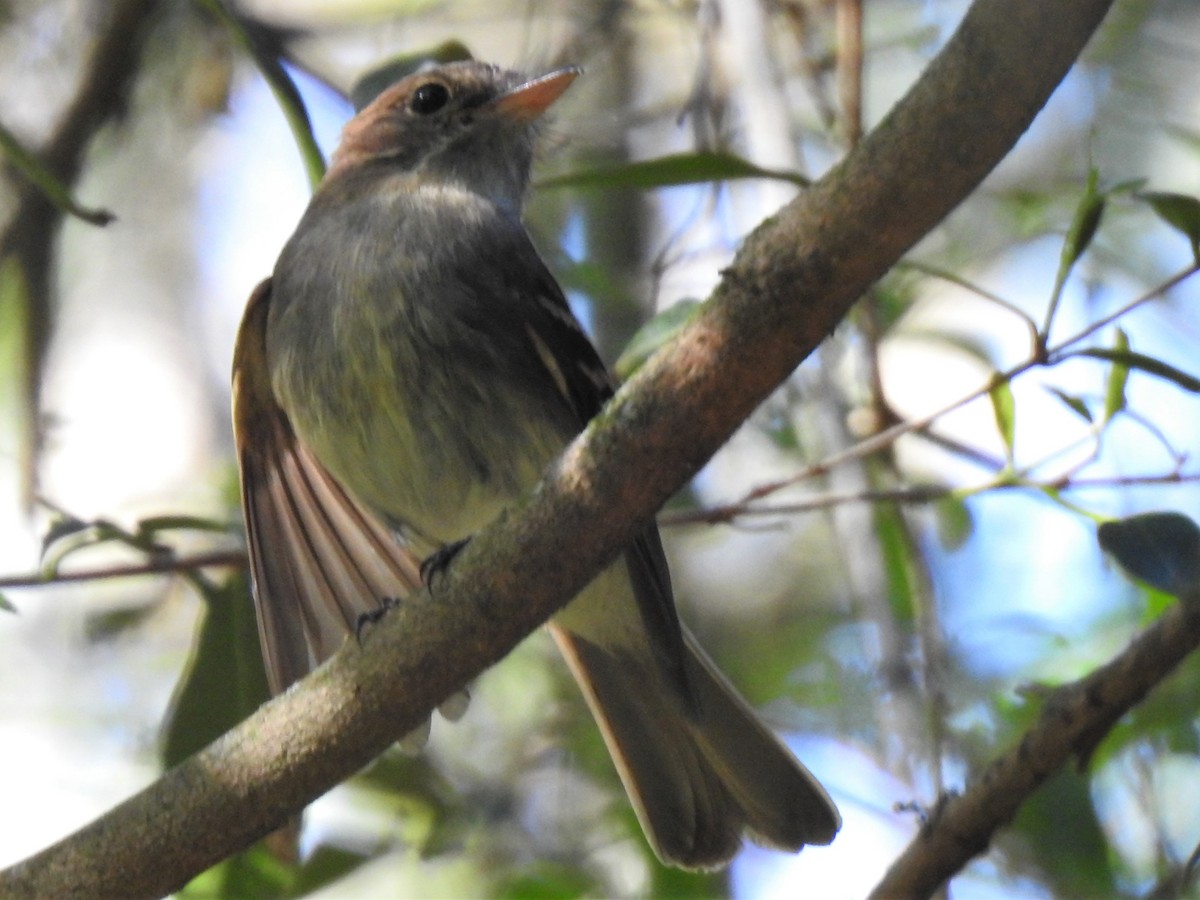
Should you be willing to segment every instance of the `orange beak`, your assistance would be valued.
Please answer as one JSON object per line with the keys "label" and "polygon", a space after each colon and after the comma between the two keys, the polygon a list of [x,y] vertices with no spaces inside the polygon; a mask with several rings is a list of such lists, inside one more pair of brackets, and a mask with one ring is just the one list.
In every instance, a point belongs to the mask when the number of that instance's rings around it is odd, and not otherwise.
{"label": "orange beak", "polygon": [[492,102],[492,107],[504,115],[522,122],[531,122],[541,116],[550,105],[560,97],[582,71],[579,67],[572,66],[556,70],[528,81],[508,91]]}

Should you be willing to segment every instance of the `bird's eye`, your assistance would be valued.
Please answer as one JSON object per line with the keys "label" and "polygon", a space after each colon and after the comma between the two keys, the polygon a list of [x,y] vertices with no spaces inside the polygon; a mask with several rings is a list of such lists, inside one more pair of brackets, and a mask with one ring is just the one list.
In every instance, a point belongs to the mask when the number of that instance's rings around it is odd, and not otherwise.
{"label": "bird's eye", "polygon": [[410,103],[410,109],[420,115],[429,115],[443,108],[449,100],[450,94],[448,90],[443,84],[436,82],[429,82],[419,87],[414,91]]}

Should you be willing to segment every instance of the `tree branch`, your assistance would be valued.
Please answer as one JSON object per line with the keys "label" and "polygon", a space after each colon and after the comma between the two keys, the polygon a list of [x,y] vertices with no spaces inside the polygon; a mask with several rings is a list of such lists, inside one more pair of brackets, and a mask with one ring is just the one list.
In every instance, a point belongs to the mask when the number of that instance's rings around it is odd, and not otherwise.
{"label": "tree branch", "polygon": [[1186,656],[1200,646],[1200,596],[1190,596],[1174,606],[1109,663],[1080,680],[1051,692],[1039,717],[1017,746],[993,762],[964,794],[947,798],[934,812],[930,821],[892,866],[870,896],[876,898],[927,897],[974,856],[986,850],[995,832],[1012,820],[1021,804],[1052,774],[1075,758],[1083,769],[1096,746],[1124,714],[1143,699],[1151,689],[1170,674]]}
{"label": "tree branch", "polygon": [[65,840],[0,874],[0,896],[156,896],[169,892],[200,871],[263,835],[362,766],[429,715],[435,704],[504,655],[583,587],[727,439],[748,415],[832,329],[862,292],[972,190],[1012,146],[1071,66],[1112,0],[976,0],[957,34],[887,119],[833,171],[751,235],[703,312],[671,345],[652,358],[556,463],[528,500],[477,535],[435,586],[407,599],[367,635],[362,649],[352,642],[303,682],[139,794]]}

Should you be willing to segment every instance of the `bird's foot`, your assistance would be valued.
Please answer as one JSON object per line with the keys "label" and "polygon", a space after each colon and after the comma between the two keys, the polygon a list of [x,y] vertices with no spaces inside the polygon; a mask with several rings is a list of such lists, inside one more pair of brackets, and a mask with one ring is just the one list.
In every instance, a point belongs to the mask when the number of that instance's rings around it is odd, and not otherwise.
{"label": "bird's foot", "polygon": [[443,574],[448,565],[467,544],[470,537],[460,540],[445,544],[433,553],[422,562],[419,569],[421,578],[425,586],[431,588],[434,577],[439,574]]}
{"label": "bird's foot", "polygon": [[355,637],[357,642],[361,647],[366,629],[378,623],[392,609],[400,605],[401,599],[397,597],[384,597],[380,599],[378,608],[374,610],[360,614],[355,625]]}

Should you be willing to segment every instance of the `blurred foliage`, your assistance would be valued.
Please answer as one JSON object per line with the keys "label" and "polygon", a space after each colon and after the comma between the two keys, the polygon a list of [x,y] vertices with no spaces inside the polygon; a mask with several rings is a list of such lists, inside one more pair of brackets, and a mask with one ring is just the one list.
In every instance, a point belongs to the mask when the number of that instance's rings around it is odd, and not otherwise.
{"label": "blurred foliage", "polygon": [[1103,523],[1097,532],[1100,546],[1131,575],[1164,592],[1177,595],[1200,590],[1200,530],[1192,519],[1177,513],[1152,512],[1138,515],[1117,521]]}
{"label": "blurred foliage", "polygon": [[231,6],[221,0],[195,0],[198,4],[226,26],[229,33],[253,60],[275,96],[291,130],[311,185],[314,189],[325,173],[325,159],[316,139],[306,106],[284,62],[287,51],[287,31],[257,27],[257,23],[237,14]]}
{"label": "blurred foliage", "polygon": [[110,211],[87,208],[74,199],[68,186],[47,169],[36,155],[29,152],[7,128],[0,126],[0,149],[10,166],[31,182],[61,211],[94,225],[103,226],[110,224],[114,218]]}
{"label": "blurred foliage", "polygon": [[614,364],[613,368],[618,377],[626,381],[652,354],[672,340],[677,333],[684,328],[700,305],[699,301],[684,299],[674,304],[648,321],[632,336],[621,355]]}
{"label": "blurred foliage", "polygon": [[1200,201],[1196,197],[1167,192],[1146,192],[1138,195],[1148,203],[1159,217],[1186,237],[1189,242],[1194,257],[1200,264]]}
{"label": "blurred foliage", "polygon": [[[939,788],[960,789],[1030,725],[1039,711],[1040,688],[1091,672],[1198,581],[1194,448],[1200,419],[1194,266],[1200,255],[1200,140],[1192,89],[1200,19],[1188,1],[1123,3],[1064,93],[1073,115],[1044,115],[1012,161],[871,292],[864,314],[843,325],[671,509],[717,525],[667,530],[684,616],[735,683],[785,732],[820,736],[838,747],[847,771],[823,770],[845,810],[875,815],[900,837],[913,829],[895,803],[934,809]],[[587,70],[551,128],[528,219],[559,280],[627,377],[686,324],[744,234],[844,153],[833,69],[840,51],[831,4],[766,3],[760,40],[740,45],[728,22],[684,4],[373,3],[295,7],[205,0],[173,6],[155,26],[171,51],[152,57],[123,129],[156,116],[199,120],[196,157],[208,154],[226,125],[224,97],[265,79],[286,119],[307,175],[315,184],[325,160],[305,87],[313,78],[362,103],[426,59],[535,57],[548,44]],[[349,815],[312,814],[297,858],[295,832],[279,834],[197,877],[181,897],[410,895],[528,897],[728,895],[728,873],[681,873],[660,867],[645,843],[596,729],[559,662],[534,640],[482,680],[463,723],[435,722],[432,748],[418,758],[390,752],[336,793]],[[1083,773],[1059,772],[951,891],[1080,896],[1141,895],[1178,875],[1178,861],[1160,847],[1200,843],[1184,811],[1200,807],[1200,790],[1165,801],[1147,791],[1171,754],[1197,758],[1200,662],[1193,658],[1113,729]],[[174,568],[202,612],[159,736],[164,765],[181,760],[240,720],[266,696],[248,587],[238,569]],[[42,571],[25,583],[54,581],[81,559],[187,563],[189,549],[228,546],[235,502],[194,513],[181,496],[179,515],[71,515],[59,507],[44,531]],[[865,106],[876,119],[935,52],[962,4],[867,3]],[[0,411],[16,444],[40,425],[17,421],[28,298],[22,259],[0,257]],[[36,134],[0,105],[0,142],[13,173],[35,180],[63,211],[78,215],[77,186],[45,178]],[[112,642],[150,630],[166,598],[93,611],[91,639]],[[844,853],[846,886],[887,864],[852,816],[831,851]],[[178,70],[214,69],[218,101],[179,102]],[[117,193],[115,228],[138,215],[137,199]],[[103,265],[106,251],[58,262],[64,272]],[[176,159],[195,194],[209,190],[193,160]],[[858,785],[887,774],[893,795],[864,797]],[[1139,581],[1113,579],[1099,550]],[[1069,540],[1082,527],[1089,537],[1083,550]],[[224,385],[211,406],[225,417]]]}
{"label": "blurred foliage", "polygon": [[[16,458],[19,471],[24,476],[32,469],[35,424],[27,406],[29,391],[28,378],[29,350],[28,345],[30,305],[28,278],[22,261],[12,256],[0,257],[0,414],[8,425],[7,431],[11,436],[11,455]],[[22,500],[28,505],[27,491]]]}
{"label": "blurred foliage", "polygon": [[197,642],[170,705],[162,738],[162,761],[165,767],[171,767],[207,745],[257,709],[270,696],[261,656],[253,607],[246,602],[249,591],[245,576],[239,573],[218,586],[196,575],[193,580],[205,606],[205,612],[197,631]]}
{"label": "blurred foliage", "polygon": [[1070,772],[1060,772],[1043,785],[1020,810],[1014,828],[1037,867],[1047,875],[1048,887],[1052,896],[1069,897],[1092,897],[1115,896],[1118,892],[1118,884],[1109,863],[1107,839],[1091,802],[1089,778]]}
{"label": "blurred foliage", "polygon": [[[221,863],[199,876],[183,888],[177,896],[191,900],[216,900],[220,898],[251,897],[273,900],[294,896],[293,890],[297,882],[297,870],[272,854],[266,846],[258,845]],[[312,867],[326,867],[327,860],[313,858]],[[336,875],[344,874],[345,868],[335,867]]]}

